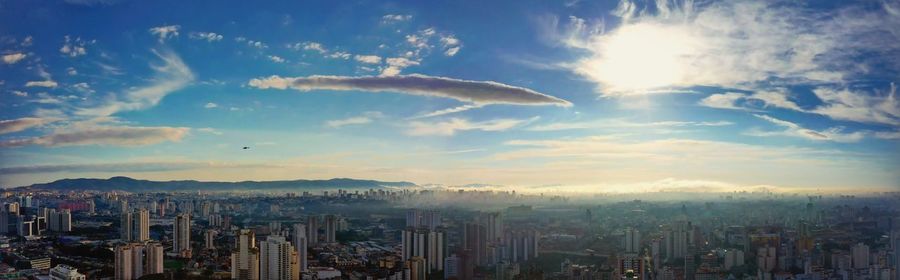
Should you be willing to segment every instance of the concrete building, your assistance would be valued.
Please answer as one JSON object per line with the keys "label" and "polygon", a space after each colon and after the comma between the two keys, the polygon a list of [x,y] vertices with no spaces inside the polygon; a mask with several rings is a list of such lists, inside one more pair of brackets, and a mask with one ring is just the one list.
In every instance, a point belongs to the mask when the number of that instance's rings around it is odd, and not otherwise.
{"label": "concrete building", "polygon": [[255,233],[251,230],[247,229],[243,229],[239,231],[235,246],[237,251],[232,253],[231,258],[231,274],[232,279],[245,280],[255,280],[260,279],[259,263],[260,261],[259,250],[256,246]]}
{"label": "concrete building", "polygon": [[86,276],[78,272],[77,269],[67,265],[60,264],[50,270],[49,275],[50,280],[85,280]]}
{"label": "concrete building", "polygon": [[260,279],[265,280],[291,280],[296,279],[300,274],[293,272],[293,264],[297,262],[293,260],[297,255],[293,246],[282,236],[269,236],[266,241],[260,243],[260,262],[259,266],[260,274]]}
{"label": "concrete building", "polygon": [[298,255],[298,271],[302,273],[307,270],[308,244],[307,233],[307,229],[305,225],[299,223],[294,225],[293,245],[296,247]]}
{"label": "concrete building", "polygon": [[131,241],[142,242],[146,241],[150,239],[149,232],[149,211],[145,209],[135,209],[131,216],[132,222],[131,237]]}
{"label": "concrete building", "polygon": [[72,229],[71,213],[69,209],[62,209],[58,211],[54,209],[50,209],[48,216],[48,230],[56,232],[70,232]]}
{"label": "concrete building", "polygon": [[180,256],[188,258],[191,256],[191,248],[190,237],[191,233],[190,226],[190,215],[185,213],[175,216],[173,235],[173,251]]}
{"label": "concrete building", "polygon": [[308,246],[316,247],[318,243],[318,216],[314,215],[310,215],[307,219],[307,228]]}
{"label": "concrete building", "polygon": [[640,233],[637,229],[631,228],[625,229],[624,242],[625,253],[640,253],[640,246],[641,238]]}
{"label": "concrete building", "polygon": [[326,243],[335,243],[336,241],[336,225],[337,219],[335,215],[330,214],[325,216],[325,227]]}

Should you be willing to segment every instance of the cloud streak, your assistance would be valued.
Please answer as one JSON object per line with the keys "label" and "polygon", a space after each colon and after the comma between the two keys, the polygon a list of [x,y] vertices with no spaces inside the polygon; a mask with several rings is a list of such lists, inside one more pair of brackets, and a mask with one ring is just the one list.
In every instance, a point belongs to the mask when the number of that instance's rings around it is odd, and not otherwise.
{"label": "cloud streak", "polygon": [[144,127],[112,126],[89,126],[87,127],[77,127],[58,130],[50,134],[38,137],[7,140],[0,142],[0,147],[17,147],[35,145],[51,147],[68,146],[99,145],[126,146],[140,146],[156,144],[169,141],[179,141],[189,133],[189,128],[179,127]]}
{"label": "cloud streak", "polygon": [[469,131],[473,130],[488,131],[503,131],[525,125],[538,119],[538,117],[527,119],[500,119],[477,122],[472,122],[466,119],[454,118],[444,121],[432,122],[414,121],[409,124],[409,128],[406,133],[413,136],[451,136],[460,131]]}
{"label": "cloud streak", "polygon": [[27,130],[27,129],[44,125],[55,120],[50,119],[29,117],[24,118],[15,119],[7,120],[0,120],[0,134],[4,134],[22,131]]}
{"label": "cloud streak", "polygon": [[264,89],[285,89],[289,88],[301,91],[322,90],[347,91],[392,92],[423,96],[448,98],[479,105],[496,104],[527,105],[551,105],[568,107],[572,104],[565,100],[529,89],[490,81],[476,81],[420,75],[407,75],[403,76],[378,77],[372,76],[351,77],[345,76],[320,76],[298,77],[294,78],[274,76],[249,80],[249,86]]}

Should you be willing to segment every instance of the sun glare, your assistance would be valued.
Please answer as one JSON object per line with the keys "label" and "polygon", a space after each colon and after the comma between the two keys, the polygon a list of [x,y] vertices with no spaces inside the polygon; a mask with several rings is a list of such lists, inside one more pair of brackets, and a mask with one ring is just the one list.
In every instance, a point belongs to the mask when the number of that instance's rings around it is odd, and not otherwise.
{"label": "sun glare", "polygon": [[582,62],[582,71],[587,75],[603,83],[605,91],[623,94],[642,93],[652,89],[662,88],[681,84],[685,78],[688,62],[687,57],[693,52],[695,43],[691,39],[688,33],[677,27],[670,27],[649,23],[640,23],[626,26],[599,38],[595,43],[596,55]]}

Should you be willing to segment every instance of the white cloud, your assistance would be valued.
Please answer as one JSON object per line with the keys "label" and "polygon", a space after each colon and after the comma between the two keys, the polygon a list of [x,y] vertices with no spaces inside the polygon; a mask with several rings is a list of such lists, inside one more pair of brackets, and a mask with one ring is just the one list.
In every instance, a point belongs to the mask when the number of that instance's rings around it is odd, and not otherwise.
{"label": "white cloud", "polygon": [[350,58],[351,56],[351,54],[344,52],[337,51],[327,55],[327,57],[332,58],[338,59],[342,59],[346,60]]}
{"label": "white cloud", "polygon": [[269,55],[268,58],[272,61],[276,63],[284,63],[286,60],[281,57],[274,55]]}
{"label": "white cloud", "polygon": [[57,82],[56,82],[52,80],[46,80],[44,81],[30,81],[26,82],[25,86],[28,87],[40,87],[55,88],[58,86]]}
{"label": "white cloud", "polygon": [[714,108],[727,109],[736,109],[741,110],[746,108],[736,106],[737,102],[745,98],[746,96],[745,94],[736,92],[727,92],[729,93],[713,94],[701,100],[699,103],[701,105]]}
{"label": "white cloud", "polygon": [[301,50],[314,51],[323,54],[327,53],[327,51],[324,46],[320,43],[316,42],[310,42],[306,41],[308,42],[300,42],[290,45],[288,45],[288,47],[294,50]]}
{"label": "white cloud", "polygon": [[526,88],[512,86],[490,81],[474,81],[419,75],[408,75],[404,76],[379,77],[367,76],[356,77],[338,76],[315,76],[291,78],[285,78],[277,76],[249,80],[248,86],[264,89],[272,88],[279,89],[293,88],[300,91],[321,90],[334,90],[343,91],[352,90],[378,92],[395,92],[415,95],[450,98],[469,103],[477,104],[553,105],[566,107],[571,106],[570,102]]}
{"label": "white cloud", "polygon": [[876,132],[874,135],[876,138],[883,139],[895,140],[900,139],[900,131],[879,131],[881,132]]}
{"label": "white cloud", "polygon": [[89,42],[86,42],[79,37],[73,39],[69,36],[67,34],[64,38],[64,42],[63,46],[59,49],[60,53],[61,53],[70,57],[75,57],[82,56],[87,54],[86,49],[86,44]]}
{"label": "white cloud", "polygon": [[205,103],[204,108],[209,109],[216,108],[219,106],[215,103],[210,102],[206,104]]}
{"label": "white cloud", "polygon": [[363,63],[372,64],[377,64],[381,63],[382,59],[382,58],[376,55],[355,55],[354,58],[355,60]]}
{"label": "white cloud", "polygon": [[460,49],[460,47],[456,46],[458,47],[452,47],[447,49],[444,53],[447,56],[454,56],[457,54]]}
{"label": "white cloud", "polygon": [[412,15],[394,14],[387,14],[382,17],[382,22],[385,23],[393,23],[397,22],[408,21],[412,19]]}
{"label": "white cloud", "polygon": [[865,137],[865,132],[860,132],[844,133],[841,128],[832,128],[822,131],[817,131],[805,128],[795,123],[775,118],[770,116],[758,114],[754,114],[754,116],[784,128],[782,131],[772,131],[752,130],[744,133],[747,135],[760,137],[775,136],[783,136],[796,137],[819,141],[830,141],[847,143],[850,142],[857,142]]}
{"label": "white cloud", "polygon": [[72,89],[79,92],[83,93],[92,94],[96,92],[91,88],[89,84],[82,82],[83,83],[78,83],[71,86]]}
{"label": "white cloud", "polygon": [[10,92],[14,95],[21,97],[27,97],[29,95],[28,93],[23,91],[14,90]]}
{"label": "white cloud", "polygon": [[333,128],[338,128],[349,125],[356,125],[367,124],[372,122],[376,119],[383,118],[383,113],[375,111],[366,112],[362,115],[348,118],[344,119],[335,120],[331,120],[326,122],[326,126]]}
{"label": "white cloud", "polygon": [[177,37],[179,34],[180,25],[168,25],[166,26],[153,27],[149,29],[150,33],[159,37],[160,42],[164,41],[170,38]]}
{"label": "white cloud", "polygon": [[12,54],[7,54],[2,56],[2,61],[6,64],[14,64],[20,61],[25,58],[26,58],[27,55],[22,53],[10,53]]}
{"label": "white cloud", "polygon": [[452,118],[446,121],[432,122],[414,121],[409,124],[409,128],[406,133],[413,136],[451,136],[460,131],[480,130],[481,131],[503,131],[518,127],[537,120],[537,117],[529,119],[499,119],[480,122],[472,122],[465,119],[456,118]]}
{"label": "white cloud", "polygon": [[189,38],[194,39],[201,40],[205,40],[209,42],[221,41],[224,38],[223,35],[212,32],[192,32],[189,34]]}
{"label": "white cloud", "polygon": [[151,83],[143,87],[132,88],[121,94],[112,98],[100,106],[91,108],[79,108],[75,113],[79,115],[92,116],[109,116],[118,112],[141,110],[154,106],[169,93],[182,89],[194,80],[194,74],[184,63],[178,55],[170,51],[159,51],[153,50],[154,54],[163,61],[161,65],[155,65],[151,64],[151,68],[156,72]]}
{"label": "white cloud", "polygon": [[387,58],[385,62],[389,65],[382,70],[381,76],[394,76],[399,75],[402,69],[412,66],[419,65],[418,61],[411,60],[404,57],[395,57],[391,58]]}
{"label": "white cloud", "polygon": [[72,67],[68,67],[70,68],[67,68],[66,73],[71,76],[77,75],[78,73],[76,69]]}

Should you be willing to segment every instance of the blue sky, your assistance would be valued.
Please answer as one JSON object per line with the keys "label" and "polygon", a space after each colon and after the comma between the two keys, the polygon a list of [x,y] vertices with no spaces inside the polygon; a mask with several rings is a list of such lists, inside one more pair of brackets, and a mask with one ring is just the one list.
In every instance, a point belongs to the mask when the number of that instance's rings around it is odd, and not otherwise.
{"label": "blue sky", "polygon": [[70,177],[104,177],[123,175],[146,179],[253,180],[348,177],[449,185],[485,184],[539,191],[634,191],[670,189],[734,190],[759,188],[845,191],[900,188],[900,107],[895,86],[900,71],[900,1],[832,1],[809,5],[788,1],[716,1],[699,3],[676,1],[407,1],[286,1],[256,2],[71,0],[67,1],[1,1],[0,10],[0,186],[15,186]]}

